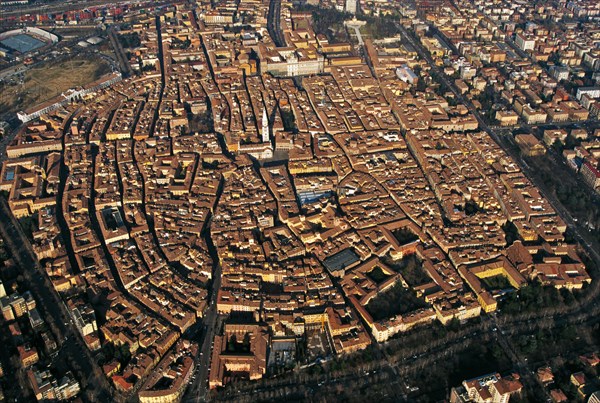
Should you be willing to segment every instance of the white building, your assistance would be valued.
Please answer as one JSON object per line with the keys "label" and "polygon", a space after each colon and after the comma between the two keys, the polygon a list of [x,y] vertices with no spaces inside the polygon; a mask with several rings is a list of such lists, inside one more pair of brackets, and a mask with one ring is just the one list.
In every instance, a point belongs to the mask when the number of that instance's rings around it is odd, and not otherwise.
{"label": "white building", "polygon": [[352,14],[356,14],[357,10],[358,2],[358,0],[345,0],[345,11]]}
{"label": "white building", "polygon": [[114,72],[104,76],[99,80],[84,87],[79,89],[71,89],[50,101],[33,107],[25,111],[21,111],[17,113],[17,116],[24,124],[54,110],[58,109],[62,106],[75,99],[98,91],[122,80],[122,76],[120,72]]}
{"label": "white building", "polygon": [[270,142],[269,129],[269,123],[268,116],[266,110],[266,108],[263,108],[262,121],[262,126],[261,130],[262,142],[266,143]]}
{"label": "white building", "polygon": [[600,86],[595,86],[593,87],[580,87],[577,91],[577,92],[576,96],[577,100],[582,100],[581,99],[584,95],[588,95],[588,97],[593,98],[599,98],[600,96]]}
{"label": "white building", "polygon": [[536,41],[522,33],[518,33],[520,34],[516,34],[515,40],[515,44],[523,51],[532,50],[535,48]]}
{"label": "white building", "polygon": [[460,69],[460,75],[461,79],[465,80],[469,80],[475,77],[477,70],[476,68],[468,64],[464,64]]}
{"label": "white building", "polygon": [[569,68],[565,66],[554,66],[550,68],[550,73],[552,77],[558,81],[564,80],[568,80],[569,76]]}
{"label": "white building", "polygon": [[396,69],[396,74],[398,78],[399,79],[404,82],[415,84],[418,80],[418,78],[416,74],[406,65],[402,65]]}
{"label": "white building", "polygon": [[273,157],[273,151],[271,143],[251,143],[249,144],[241,144],[238,150],[240,154],[248,154],[259,160],[269,159]]}

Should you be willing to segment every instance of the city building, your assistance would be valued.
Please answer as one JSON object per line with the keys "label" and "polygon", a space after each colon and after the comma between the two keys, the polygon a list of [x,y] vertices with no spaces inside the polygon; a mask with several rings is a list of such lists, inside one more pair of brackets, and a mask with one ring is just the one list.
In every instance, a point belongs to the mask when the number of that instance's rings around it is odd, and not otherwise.
{"label": "city building", "polygon": [[596,191],[600,186],[600,171],[589,161],[585,161],[580,170],[581,175],[586,183]]}
{"label": "city building", "polygon": [[543,155],[546,153],[546,149],[538,139],[534,135],[530,134],[520,134],[515,136],[515,140],[521,151],[524,154],[531,157],[536,156]]}
{"label": "city building", "polygon": [[502,378],[498,373],[486,375],[472,379],[463,381],[462,385],[451,389],[450,400],[451,403],[508,403],[512,395],[518,395],[521,391],[523,387],[518,377],[513,375],[511,378]]}

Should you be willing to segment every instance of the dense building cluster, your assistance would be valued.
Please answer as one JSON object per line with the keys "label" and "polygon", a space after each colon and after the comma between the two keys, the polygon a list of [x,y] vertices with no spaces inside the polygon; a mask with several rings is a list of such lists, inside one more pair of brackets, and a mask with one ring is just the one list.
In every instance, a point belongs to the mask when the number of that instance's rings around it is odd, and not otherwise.
{"label": "dense building cluster", "polygon": [[[412,46],[365,41],[363,54],[348,43],[332,43],[312,30],[310,14],[294,12],[289,3],[282,3],[273,39],[267,29],[268,1],[201,1],[195,13],[183,5],[168,6],[157,16],[140,13],[125,34],[138,35],[141,45],[128,55],[134,78],[111,75],[77,94],[81,100],[38,111],[6,150],[9,158],[1,167],[0,182],[14,216],[34,219],[33,247],[54,287],[64,298],[82,336],[93,351],[107,344],[126,347],[132,358],[123,368],[115,359],[102,367],[120,391],[140,390],[140,402],[179,398],[193,369],[198,347],[179,338],[205,315],[213,291],[218,314],[238,319],[225,323],[215,337],[211,360],[210,387],[217,387],[239,377],[258,379],[267,373],[278,349],[314,334],[322,334],[330,351],[339,354],[355,351],[421,324],[467,320],[497,309],[497,299],[507,291],[535,281],[559,288],[576,289],[591,281],[574,245],[565,240],[566,224],[519,167],[484,130],[467,106],[441,92]],[[594,113],[600,93],[581,88],[575,100],[563,87],[564,72],[577,75],[579,66],[599,64],[586,24],[551,33],[533,24],[520,25],[534,13],[551,13],[553,5],[541,10],[524,3],[463,1],[452,7],[443,5],[403,10],[409,16],[423,15],[423,20],[405,18],[444,73],[455,78],[456,88],[481,105],[478,94],[492,93],[498,125],[586,119]],[[519,383],[493,376],[465,382],[455,401],[470,401],[475,394],[501,400],[521,387]],[[566,6],[573,13],[594,13],[594,6],[584,2],[573,2]],[[22,307],[7,296],[0,301],[6,317]],[[541,145],[533,137],[516,140],[534,155]],[[370,13],[385,12],[385,4],[363,4]],[[549,132],[547,143],[561,140],[561,132]],[[356,3],[346,1],[337,8],[356,11]],[[506,242],[508,227],[517,234],[517,241]],[[557,60],[549,69],[541,68],[538,61]],[[489,279],[502,277],[507,284],[499,288]],[[523,55],[505,45],[511,37]]]}
{"label": "dense building cluster", "polygon": [[[28,385],[33,392],[33,397],[38,401],[54,400],[59,401],[70,400],[79,394],[81,387],[78,381],[70,371],[59,374],[52,360],[61,352],[50,326],[42,317],[38,309],[36,300],[30,291],[20,293],[12,287],[7,290],[0,280],[0,307],[4,322],[1,330],[7,337],[7,341],[16,347],[18,361]],[[9,370],[0,362],[0,379]],[[86,321],[79,315],[77,324],[77,328]],[[0,399],[4,400],[3,391],[0,387]],[[92,318],[94,327],[96,318]],[[69,301],[69,305],[76,302]]]}

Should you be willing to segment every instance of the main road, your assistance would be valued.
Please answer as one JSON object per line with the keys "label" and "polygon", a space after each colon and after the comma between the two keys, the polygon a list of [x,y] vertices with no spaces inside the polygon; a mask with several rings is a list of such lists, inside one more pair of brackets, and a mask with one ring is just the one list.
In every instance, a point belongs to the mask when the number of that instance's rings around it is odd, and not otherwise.
{"label": "main road", "polygon": [[115,401],[118,397],[113,394],[114,390],[108,383],[106,378],[85,344],[79,332],[72,323],[66,306],[61,298],[56,292],[40,266],[29,241],[9,209],[6,199],[0,196],[0,233],[13,257],[19,266],[30,290],[35,297],[45,320],[49,322],[61,348],[61,359],[78,363],[81,369],[81,373],[89,386],[85,391],[89,401]]}
{"label": "main road", "polygon": [[108,34],[109,38],[114,50],[116,58],[124,77],[132,76],[133,72],[124,50],[117,36],[113,27],[108,28]]}
{"label": "main road", "polygon": [[267,18],[267,27],[269,34],[273,40],[276,46],[281,47],[285,47],[286,45],[284,36],[281,30],[280,22],[281,14],[281,0],[270,0],[268,13]]}

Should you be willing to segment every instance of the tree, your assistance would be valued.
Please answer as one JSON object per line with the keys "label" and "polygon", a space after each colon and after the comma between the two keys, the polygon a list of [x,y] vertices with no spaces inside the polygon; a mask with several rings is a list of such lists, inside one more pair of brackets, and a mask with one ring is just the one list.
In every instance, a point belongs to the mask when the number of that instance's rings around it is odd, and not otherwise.
{"label": "tree", "polygon": [[236,351],[236,349],[237,339],[235,334],[234,334],[229,338],[228,345],[228,351],[232,352]]}
{"label": "tree", "polygon": [[518,229],[516,227],[512,221],[507,221],[502,227],[502,228],[505,233],[505,238],[508,246],[512,245],[515,241],[519,239]]}
{"label": "tree", "polygon": [[250,335],[249,333],[245,333],[242,344],[243,346],[244,351],[249,352],[250,350]]}
{"label": "tree", "polygon": [[293,133],[297,133],[298,131],[297,126],[295,121],[295,117],[292,111],[290,110],[284,109],[280,109],[282,121],[285,130]]}
{"label": "tree", "polygon": [[427,307],[428,305],[424,300],[417,298],[413,291],[405,288],[399,280],[395,285],[385,292],[379,294],[370,301],[365,308],[373,318],[375,320],[379,320],[391,317],[395,315],[402,314],[413,311],[417,309]]}
{"label": "tree", "polygon": [[132,33],[119,34],[118,38],[124,48],[136,48],[140,46],[141,46],[141,42],[140,38],[138,34],[134,32],[130,32]]}
{"label": "tree", "polygon": [[558,154],[561,154],[563,150],[563,145],[561,141],[557,139],[553,142],[552,147]]}

